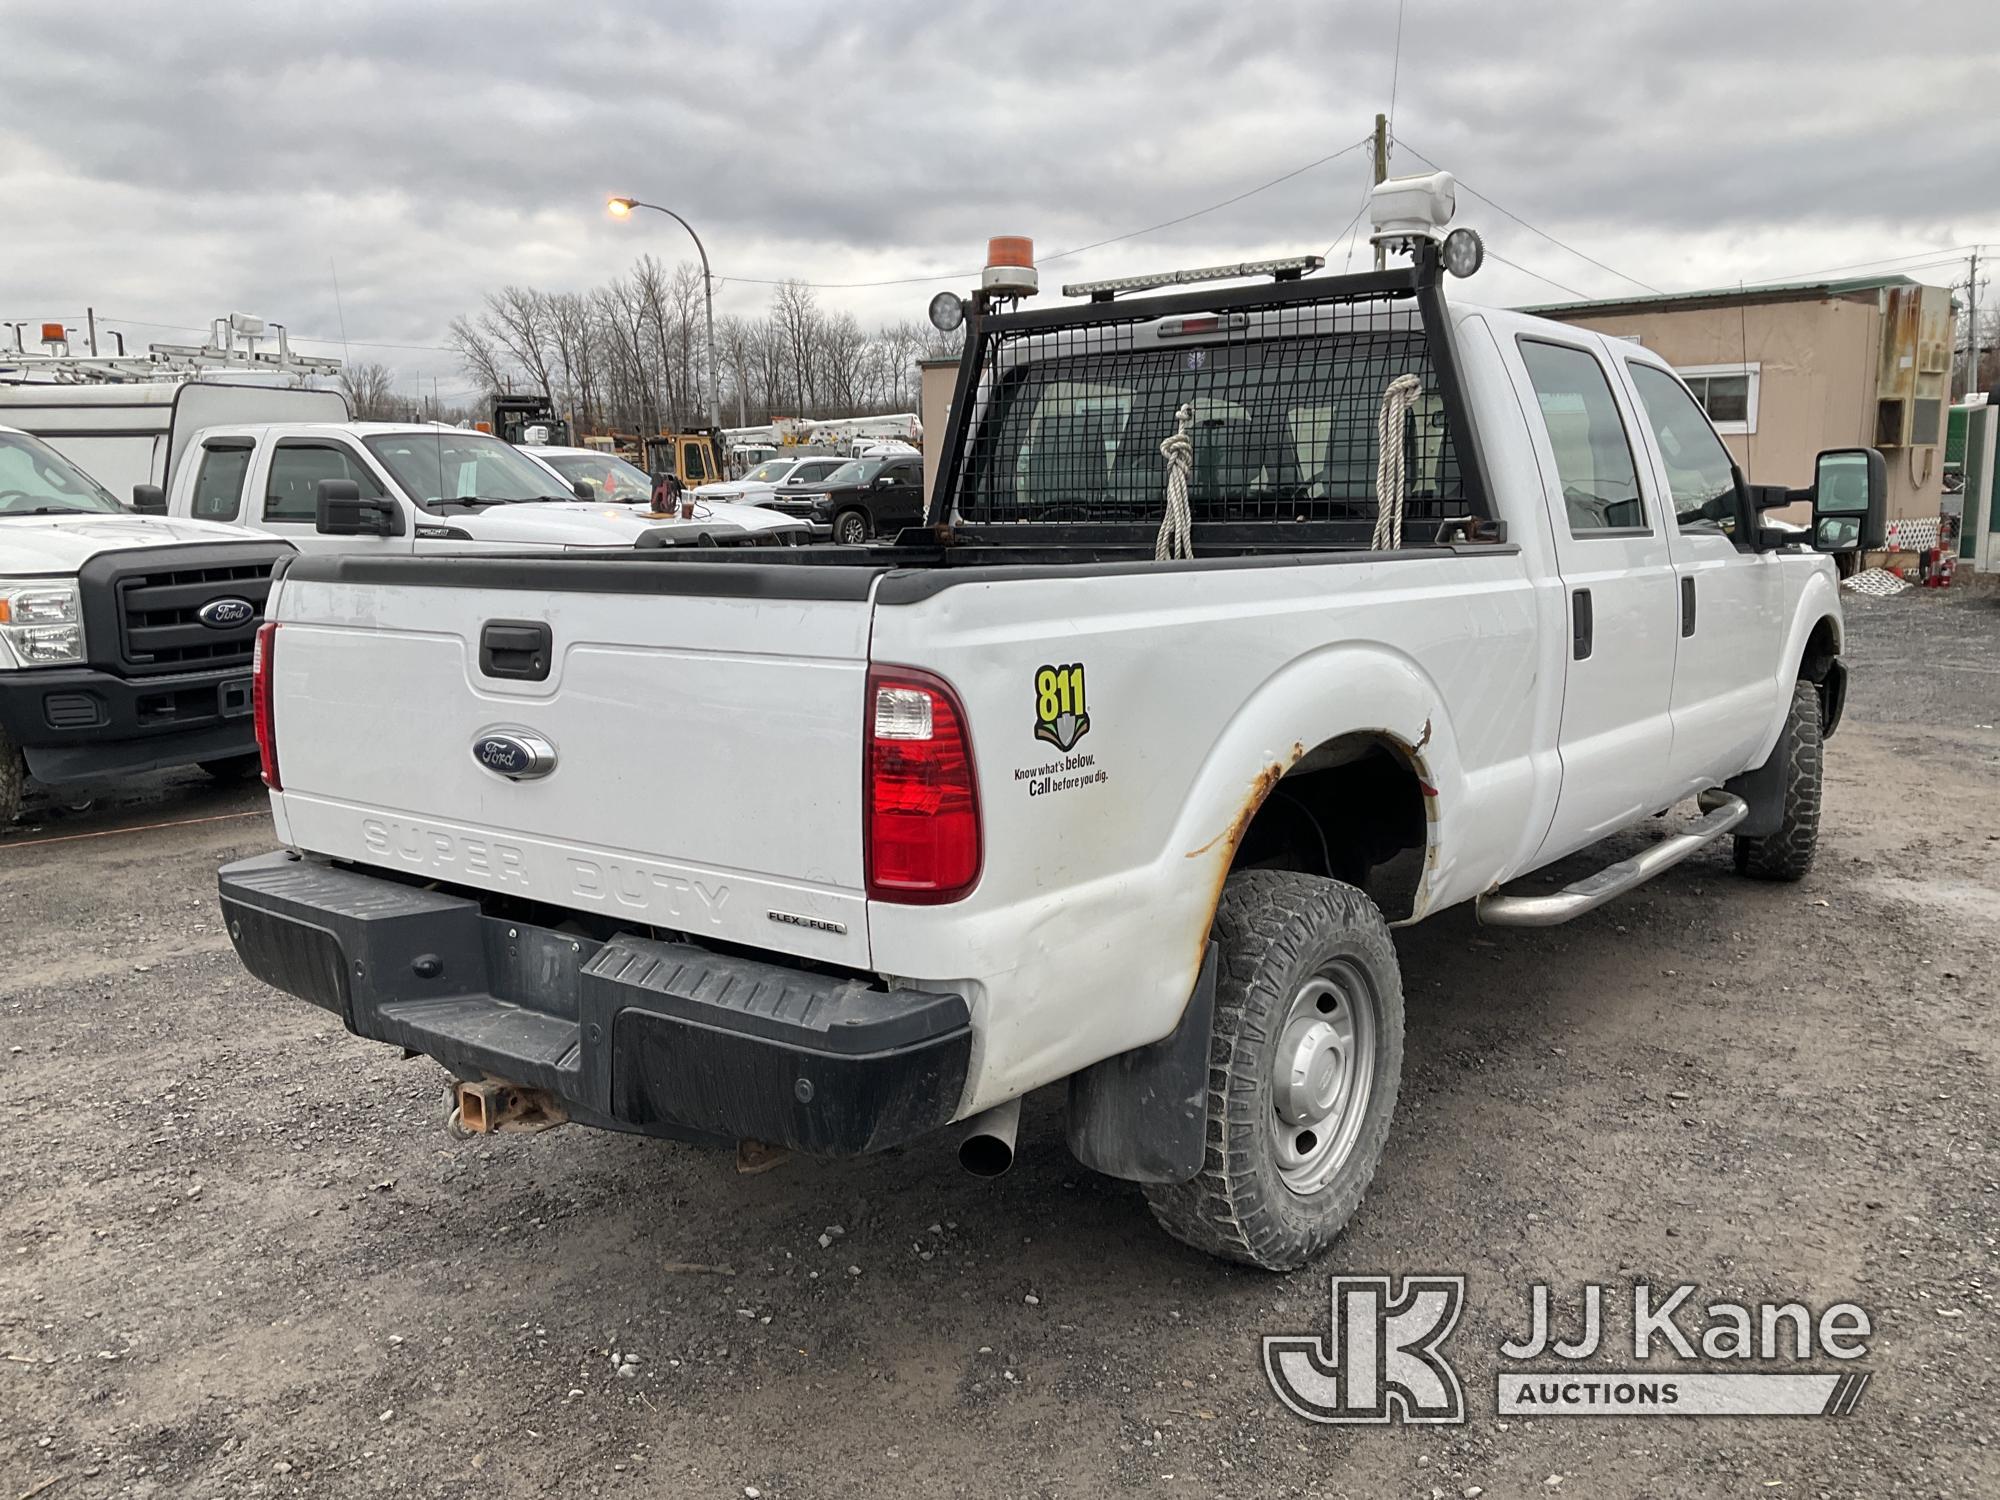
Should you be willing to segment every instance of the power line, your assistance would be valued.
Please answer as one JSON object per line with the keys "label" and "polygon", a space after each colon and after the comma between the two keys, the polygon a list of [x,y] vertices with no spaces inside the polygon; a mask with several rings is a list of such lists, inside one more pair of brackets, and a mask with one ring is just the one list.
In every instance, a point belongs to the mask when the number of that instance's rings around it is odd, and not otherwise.
{"label": "power line", "polygon": [[1400,55],[1406,0],[1398,0],[1396,36],[1392,64],[1392,86],[1387,115],[1389,126],[1386,154],[1392,157],[1395,141],[1396,102],[1400,75]]}
{"label": "power line", "polygon": [[1329,245],[1322,260],[1330,259],[1333,251],[1346,241],[1355,230],[1372,197],[1372,191],[1365,192],[1361,203],[1346,225]]}
{"label": "power line", "polygon": [[[1803,280],[1816,276],[1880,267],[1901,270],[1924,269],[1928,265],[1954,263],[1976,249],[1984,251],[1986,245],[1962,245],[1948,250],[1929,250],[1795,273],[1749,283],[1753,286],[1767,286],[1781,282]],[[1925,260],[1926,266],[1904,266],[1900,262]]]}
{"label": "power line", "polygon": [[[1158,223],[1038,257],[1038,264],[1056,261],[1179,225],[1238,203],[1360,149],[1370,140],[1366,137],[1351,144],[1223,200]],[[902,277],[880,280],[843,283],[824,283],[800,281],[796,284],[816,289],[861,289],[951,281],[977,277],[980,270]],[[778,279],[731,275],[727,279],[750,284],[775,286],[784,285],[797,278]]]}
{"label": "power line", "polygon": [[1559,289],[1580,300],[1590,300],[1588,295],[1531,269],[1505,258],[1489,247],[1486,251],[1486,255],[1499,263],[1521,272],[1537,280]]}
{"label": "power line", "polygon": [[[1581,251],[1534,225],[1500,205],[1454,174],[1456,185],[1496,211],[1577,257],[1597,267],[1658,295],[1664,295],[1660,289]],[[1411,154],[1435,170],[1441,170],[1435,163],[1414,147],[1410,147]]]}

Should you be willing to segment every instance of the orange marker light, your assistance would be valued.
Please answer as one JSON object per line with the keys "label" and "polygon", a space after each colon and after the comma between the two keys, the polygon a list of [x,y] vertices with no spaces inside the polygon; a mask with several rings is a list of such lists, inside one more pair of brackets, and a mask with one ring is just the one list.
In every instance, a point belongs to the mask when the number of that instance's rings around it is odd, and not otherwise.
{"label": "orange marker light", "polygon": [[65,326],[59,322],[46,322],[41,325],[41,339],[44,343],[67,340]]}
{"label": "orange marker light", "polygon": [[1023,236],[997,236],[989,239],[987,262],[988,266],[1034,267],[1033,243],[1032,238]]}

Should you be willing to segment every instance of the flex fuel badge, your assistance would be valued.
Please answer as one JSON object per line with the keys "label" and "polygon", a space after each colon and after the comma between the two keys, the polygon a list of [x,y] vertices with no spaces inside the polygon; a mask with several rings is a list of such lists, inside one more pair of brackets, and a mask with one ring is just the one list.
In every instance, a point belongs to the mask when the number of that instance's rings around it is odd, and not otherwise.
{"label": "flex fuel badge", "polygon": [[1033,683],[1036,714],[1033,731],[1035,739],[1054,746],[1062,755],[1043,764],[1015,768],[1014,777],[1032,799],[1098,785],[1109,780],[1107,771],[1097,768],[1094,754],[1075,752],[1075,746],[1090,730],[1084,665],[1080,662],[1056,666],[1042,666],[1035,671]]}

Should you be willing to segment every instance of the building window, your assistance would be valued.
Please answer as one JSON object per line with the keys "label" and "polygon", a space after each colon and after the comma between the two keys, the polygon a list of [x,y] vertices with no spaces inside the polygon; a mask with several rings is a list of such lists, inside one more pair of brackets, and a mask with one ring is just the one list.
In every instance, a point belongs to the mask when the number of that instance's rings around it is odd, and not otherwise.
{"label": "building window", "polygon": [[1706,412],[1718,432],[1725,434],[1754,434],[1756,430],[1761,365],[1737,363],[1726,365],[1679,367],[1677,372]]}

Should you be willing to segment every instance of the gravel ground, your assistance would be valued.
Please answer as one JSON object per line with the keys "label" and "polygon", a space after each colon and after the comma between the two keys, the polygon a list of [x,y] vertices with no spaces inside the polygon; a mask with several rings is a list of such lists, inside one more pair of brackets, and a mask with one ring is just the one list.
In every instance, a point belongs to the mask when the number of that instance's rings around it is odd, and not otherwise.
{"label": "gravel ground", "polygon": [[[246,978],[215,917],[214,866],[270,844],[259,796],[176,775],[0,839],[5,1150],[0,1156],[0,1496],[951,1495],[1657,1496],[1973,1496],[2000,1490],[1993,1345],[1995,976],[2000,970],[2000,601],[1962,591],[1848,604],[1856,678],[1846,727],[1828,748],[1828,806],[1818,869],[1794,888],[1739,882],[1716,851],[1565,929],[1481,931],[1462,909],[1398,935],[1410,1004],[1404,1100],[1382,1171],[1352,1229],[1319,1267],[1283,1278],[1208,1263],[1157,1233],[1135,1189],[1082,1172],[1063,1150],[1056,1100],[1032,1102],[1015,1171],[994,1183],[961,1175],[941,1142],[850,1165],[796,1162],[749,1179],[710,1152],[577,1130],[459,1143],[442,1131],[442,1070],[329,1028],[326,1016]],[[1498,1342],[1525,1329],[1526,1286],[1698,1282],[1699,1298],[1857,1300],[1875,1317],[1866,1399],[1843,1420],[1495,1419]],[[1469,1307],[1449,1347],[1466,1382],[1471,1420],[1453,1428],[1312,1428],[1280,1409],[1259,1371],[1259,1335],[1325,1330],[1329,1272],[1466,1274]]]}

